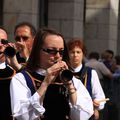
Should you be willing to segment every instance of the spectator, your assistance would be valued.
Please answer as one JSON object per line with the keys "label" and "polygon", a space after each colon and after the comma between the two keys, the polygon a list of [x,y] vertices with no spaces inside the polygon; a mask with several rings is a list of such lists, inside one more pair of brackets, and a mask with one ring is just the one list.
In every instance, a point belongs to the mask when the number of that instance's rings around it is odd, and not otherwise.
{"label": "spectator", "polygon": [[103,82],[104,76],[105,76],[109,78],[113,77],[112,76],[112,73],[111,72],[103,63],[99,61],[99,53],[97,52],[91,52],[89,55],[89,59],[87,63],[85,65],[90,67],[96,70],[99,78],[101,82],[102,80]]}
{"label": "spectator", "polygon": [[120,56],[118,55],[119,56],[115,56],[116,63],[114,72],[113,77],[120,77]]}
{"label": "spectator", "polygon": [[102,53],[101,57],[102,61],[111,72],[115,71],[114,70],[115,61],[114,56],[114,52],[111,50],[106,50]]}

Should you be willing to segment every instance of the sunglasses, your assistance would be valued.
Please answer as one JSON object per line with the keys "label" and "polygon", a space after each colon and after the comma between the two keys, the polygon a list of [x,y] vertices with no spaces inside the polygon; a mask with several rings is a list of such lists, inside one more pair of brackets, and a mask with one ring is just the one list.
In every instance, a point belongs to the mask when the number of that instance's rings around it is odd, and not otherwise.
{"label": "sunglasses", "polygon": [[27,36],[17,36],[16,35],[15,40],[20,42],[22,38],[23,42],[24,41],[28,40],[29,37]]}
{"label": "sunglasses", "polygon": [[55,55],[59,52],[60,55],[63,55],[64,54],[64,50],[59,50],[51,49],[45,48],[47,49],[43,48],[42,49],[43,51],[49,54],[54,55]]}

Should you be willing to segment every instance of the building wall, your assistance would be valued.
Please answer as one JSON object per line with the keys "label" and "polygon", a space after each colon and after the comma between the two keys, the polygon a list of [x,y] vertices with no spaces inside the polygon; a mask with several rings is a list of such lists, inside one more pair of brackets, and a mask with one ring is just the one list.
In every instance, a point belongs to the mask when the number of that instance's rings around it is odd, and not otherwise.
{"label": "building wall", "polygon": [[118,53],[117,49],[119,48],[117,48],[118,46],[117,47],[118,41],[118,23],[119,15],[118,17],[119,7],[119,0],[110,0],[110,22],[109,23],[110,27],[109,38],[109,48],[111,49],[116,53]]}
{"label": "building wall", "polygon": [[[104,51],[106,49],[110,49],[114,51],[116,55],[120,52],[118,43],[120,43],[119,40],[119,30],[118,26],[119,14],[118,10],[119,4],[119,0],[48,0],[48,26],[56,29],[62,33],[65,37],[66,41],[73,37],[78,37],[82,38],[85,43],[88,50],[90,52],[94,50],[100,52]],[[40,23],[39,14],[39,0],[4,0],[4,10],[3,16],[4,20],[3,24],[7,29],[9,33],[10,39],[13,40],[13,34],[14,26],[18,23],[22,21],[28,21],[32,23],[36,28],[39,27],[39,21]]]}
{"label": "building wall", "polygon": [[117,54],[117,42],[118,36],[117,38],[118,24],[118,6],[119,0],[87,0],[86,5],[86,15],[85,32],[85,42],[87,47],[89,51],[89,52],[94,50],[95,51],[102,52],[106,49],[110,49],[114,51],[115,54]]}
{"label": "building wall", "polygon": [[14,26],[20,22],[25,21],[27,21],[31,23],[36,27],[37,27],[38,23],[38,1],[40,0],[18,0],[20,1],[16,0],[4,0],[4,6],[3,15],[4,13],[3,18],[4,19],[3,26],[8,30],[9,34],[9,37],[12,42],[14,38],[13,37]]}
{"label": "building wall", "polygon": [[[120,12],[117,12],[119,13],[118,14],[119,18],[118,16],[118,29],[117,33],[118,37],[117,42],[117,54],[120,55],[120,46],[119,48],[120,44]],[[120,8],[119,6],[119,9],[117,10],[120,11]],[[120,1],[119,4],[120,7],[120,5]]]}
{"label": "building wall", "polygon": [[84,0],[56,0],[58,1],[54,0],[49,0],[49,8],[48,25],[51,27],[53,27],[60,31],[65,37],[67,41],[68,40],[73,37],[79,37],[83,38],[83,18],[84,8],[83,10],[84,6]]}

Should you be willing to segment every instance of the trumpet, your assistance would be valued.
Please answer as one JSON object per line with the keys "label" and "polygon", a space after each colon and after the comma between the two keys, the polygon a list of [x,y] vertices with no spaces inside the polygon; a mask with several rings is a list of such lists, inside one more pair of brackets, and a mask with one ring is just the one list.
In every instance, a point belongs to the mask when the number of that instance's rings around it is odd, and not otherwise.
{"label": "trumpet", "polygon": [[[61,69],[59,76],[60,77],[60,81],[67,82],[71,80],[72,80],[73,76],[73,72],[67,69]],[[57,63],[59,61],[54,61],[54,63]]]}
{"label": "trumpet", "polygon": [[61,71],[60,77],[61,75],[61,80],[64,82],[68,82],[68,81],[72,80],[73,76],[73,74],[70,70],[66,69],[66,70]]}
{"label": "trumpet", "polygon": [[4,55],[10,57],[14,57],[16,53],[16,51],[14,47],[9,46],[7,47],[6,47],[4,51]]}
{"label": "trumpet", "polygon": [[1,39],[1,43],[5,45],[9,43],[7,40]]}
{"label": "trumpet", "polygon": [[[4,51],[5,52],[3,52],[5,56],[12,57],[16,54],[16,51],[14,47],[8,46],[7,46]],[[8,40],[1,39],[1,43],[4,45],[7,45],[9,43]]]}

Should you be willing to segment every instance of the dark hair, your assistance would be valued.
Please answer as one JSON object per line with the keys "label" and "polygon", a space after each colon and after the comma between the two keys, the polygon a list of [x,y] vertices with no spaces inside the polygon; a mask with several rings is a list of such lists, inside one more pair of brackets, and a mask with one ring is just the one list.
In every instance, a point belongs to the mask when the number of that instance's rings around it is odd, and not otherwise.
{"label": "dark hair", "polygon": [[35,36],[36,32],[36,29],[35,28],[31,23],[27,22],[22,22],[20,23],[15,26],[14,33],[15,35],[16,30],[20,27],[28,26],[30,29],[32,36]]}
{"label": "dark hair", "polygon": [[82,40],[83,39],[77,38],[71,38],[73,39],[69,40],[67,45],[68,49],[68,50],[72,50],[73,48],[78,47],[82,50],[83,54],[86,55],[86,48]]}
{"label": "dark hair", "polygon": [[91,52],[89,55],[89,59],[94,59],[99,60],[99,53],[97,52]]}
{"label": "dark hair", "polygon": [[114,56],[114,52],[111,50],[108,49],[104,51],[112,55],[112,58]]}
{"label": "dark hair", "polygon": [[26,66],[27,69],[31,71],[37,70],[39,66],[38,66],[40,62],[40,58],[39,54],[42,47],[44,43],[45,38],[49,35],[54,35],[61,36],[63,39],[64,43],[64,47],[63,60],[67,62],[68,60],[68,53],[65,41],[63,37],[60,33],[53,29],[48,28],[44,28],[39,30],[38,31],[34,39],[32,50]]}

